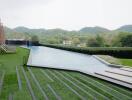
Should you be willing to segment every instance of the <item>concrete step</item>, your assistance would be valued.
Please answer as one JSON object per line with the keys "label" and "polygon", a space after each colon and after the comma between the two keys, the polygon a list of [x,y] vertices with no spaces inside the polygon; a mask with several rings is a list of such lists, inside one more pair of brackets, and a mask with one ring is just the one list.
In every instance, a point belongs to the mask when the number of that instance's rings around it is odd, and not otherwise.
{"label": "concrete step", "polygon": [[120,70],[123,70],[127,71],[132,72],[132,68],[120,68]]}
{"label": "concrete step", "polygon": [[96,73],[96,74],[107,77],[117,80],[127,83],[132,85],[132,78],[130,77],[125,76],[117,74],[107,72],[104,72],[100,73]]}
{"label": "concrete step", "polygon": [[117,68],[115,69],[116,68],[112,69],[106,70],[106,72],[117,74],[124,76],[131,77],[132,79],[132,72],[127,71],[118,69]]}

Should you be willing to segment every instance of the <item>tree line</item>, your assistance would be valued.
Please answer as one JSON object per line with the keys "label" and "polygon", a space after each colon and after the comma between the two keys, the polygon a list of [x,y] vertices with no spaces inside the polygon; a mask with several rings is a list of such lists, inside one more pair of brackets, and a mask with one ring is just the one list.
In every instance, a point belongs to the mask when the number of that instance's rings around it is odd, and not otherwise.
{"label": "tree line", "polygon": [[67,44],[73,46],[74,46],[95,47],[132,47],[132,33],[121,32],[117,34],[105,34],[89,35],[65,35],[51,36],[47,36],[39,37],[38,35],[40,42],[44,43],[53,44],[63,44],[64,41],[71,41],[71,44]]}
{"label": "tree line", "polygon": [[[111,33],[89,34],[79,34],[71,33],[67,34],[65,33],[61,34],[63,33],[53,34],[36,34],[38,33],[34,34],[28,33],[13,35],[12,36],[11,38],[17,38],[17,37],[21,38],[23,37],[28,40],[39,41],[40,43],[49,44],[54,44],[68,45],[72,46],[87,47],[132,47],[132,33],[122,32],[118,32],[120,33]],[[7,39],[9,37],[11,37],[7,35]],[[16,36],[19,35],[21,36]],[[67,41],[67,44],[66,43]]]}

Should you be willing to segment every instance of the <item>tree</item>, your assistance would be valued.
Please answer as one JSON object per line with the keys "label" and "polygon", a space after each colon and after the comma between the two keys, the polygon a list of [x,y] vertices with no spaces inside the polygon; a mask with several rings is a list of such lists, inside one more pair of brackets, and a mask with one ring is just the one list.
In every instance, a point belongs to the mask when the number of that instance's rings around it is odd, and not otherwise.
{"label": "tree", "polygon": [[98,35],[94,38],[90,38],[87,43],[87,46],[94,47],[103,47],[104,45],[104,39],[100,36]]}
{"label": "tree", "polygon": [[76,37],[72,39],[74,45],[76,45],[80,44],[80,40]]}
{"label": "tree", "polygon": [[128,47],[132,47],[132,34],[131,33],[121,32],[121,34],[120,32],[116,38],[115,36],[115,39],[113,43],[113,46],[117,46]]}
{"label": "tree", "polygon": [[120,39],[121,45],[121,46],[126,47],[132,47],[132,34],[129,34],[125,36]]}
{"label": "tree", "polygon": [[35,42],[38,41],[39,41],[39,40],[38,36],[35,35],[31,37],[31,41]]}
{"label": "tree", "polygon": [[103,47],[105,43],[104,42],[104,38],[99,35],[97,35],[96,39],[100,47]]}

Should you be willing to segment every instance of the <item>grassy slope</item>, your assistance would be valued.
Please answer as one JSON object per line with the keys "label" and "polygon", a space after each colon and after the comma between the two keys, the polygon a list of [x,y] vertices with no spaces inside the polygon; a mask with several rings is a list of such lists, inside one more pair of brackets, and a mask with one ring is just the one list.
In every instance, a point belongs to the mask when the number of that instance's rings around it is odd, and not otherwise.
{"label": "grassy slope", "polygon": [[23,57],[26,56],[26,58],[29,52],[28,50],[20,48],[17,48],[16,54],[10,54],[0,55],[0,69],[1,71],[5,71],[5,75],[4,82],[3,90],[0,97],[2,98],[6,98],[7,94],[10,94],[10,92],[14,92],[18,90],[17,81],[16,70],[16,66],[19,66],[23,64]]}
{"label": "grassy slope", "polygon": [[[76,72],[63,71],[35,68],[30,68],[38,83],[37,85],[35,81],[35,80],[28,69],[26,69],[24,70],[29,81],[34,94],[35,94],[35,97],[39,100],[43,100],[43,95],[40,90],[38,84],[46,94],[48,96],[49,100],[54,100],[56,99],[52,92],[47,86],[49,84],[55,91],[63,100],[80,100],[80,98],[72,91],[65,85],[61,82],[64,82],[82,96],[82,97],[89,98],[89,100],[93,100],[91,97],[98,98],[100,100],[101,100],[105,97],[116,100],[120,100],[121,97],[122,99],[123,100],[127,100],[128,96],[130,98],[132,98],[132,93],[128,90],[124,88],[112,84],[90,76],[81,74]],[[23,57],[28,55],[29,51],[25,49],[21,48],[17,48],[17,53],[15,54],[0,55],[0,64],[1,62],[0,71],[0,76],[1,76],[3,69],[6,73],[5,74],[4,81],[4,85],[1,92],[0,96],[0,100],[7,100],[8,96],[12,94],[14,98],[14,100],[30,100],[32,99],[29,91],[29,88],[27,88],[27,84],[23,73],[21,65],[23,64]],[[20,78],[22,82],[22,90],[19,90],[18,85],[16,71],[16,66],[18,66],[18,70],[20,75]],[[73,82],[75,84],[81,88],[83,89],[81,91],[79,88],[72,84],[71,82]],[[50,79],[43,73],[47,73],[51,79]],[[92,97],[90,95],[87,95],[91,93]],[[66,81],[66,77],[68,79]],[[67,81],[69,80],[72,80],[71,81]],[[78,80],[79,82],[75,81]],[[87,92],[88,94],[85,93]]]}
{"label": "grassy slope", "polygon": [[127,66],[132,67],[132,59],[126,59],[116,58],[111,56],[103,55],[98,55],[98,56],[112,64],[117,64]]}
{"label": "grassy slope", "polygon": [[127,66],[131,66],[132,68],[132,59],[119,59],[122,64],[123,65]]}
{"label": "grassy slope", "polygon": [[97,56],[103,59],[112,64],[121,64],[121,62],[116,58],[111,56],[105,55],[99,55]]}

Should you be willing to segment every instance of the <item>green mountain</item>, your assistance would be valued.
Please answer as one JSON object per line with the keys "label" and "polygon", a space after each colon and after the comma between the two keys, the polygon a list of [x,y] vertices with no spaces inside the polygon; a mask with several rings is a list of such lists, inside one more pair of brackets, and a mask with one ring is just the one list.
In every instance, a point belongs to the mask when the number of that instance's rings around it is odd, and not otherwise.
{"label": "green mountain", "polygon": [[123,26],[115,30],[115,31],[122,32],[132,32],[132,25],[126,25],[124,26]]}
{"label": "green mountain", "polygon": [[13,29],[15,32],[26,33],[35,33],[33,34],[38,33],[42,33],[46,31],[45,29],[32,29],[24,27],[17,27]]}
{"label": "green mountain", "polygon": [[96,34],[103,33],[107,33],[111,32],[111,31],[105,28],[99,27],[84,27],[86,28],[82,28],[79,32],[81,33],[90,34]]}
{"label": "green mountain", "polygon": [[13,29],[14,31],[20,33],[18,32],[23,33],[36,34],[40,34],[38,35],[43,34],[52,35],[55,34],[53,35],[58,34],[63,34],[68,33],[71,31],[67,31],[62,29],[46,29],[48,30],[44,29],[40,28],[42,29],[32,29],[24,27],[18,27]]}
{"label": "green mountain", "polygon": [[25,27],[17,27],[13,29],[15,32],[25,33],[26,32],[30,31],[30,29]]}
{"label": "green mountain", "polygon": [[5,26],[4,25],[4,30],[6,34],[14,33],[14,30],[9,28]]}
{"label": "green mountain", "polygon": [[39,34],[40,33],[55,34],[62,33],[62,34],[67,33],[71,33],[69,32],[75,33],[79,33],[92,34],[105,33],[109,33],[110,31],[110,30],[100,27],[87,27],[80,29],[82,30],[76,31],[69,31],[61,29],[47,29],[49,30],[43,29],[31,29],[24,27],[19,27],[12,29],[17,32],[24,33],[34,33],[35,35],[35,33]]}
{"label": "green mountain", "polygon": [[125,32],[132,32],[132,25],[126,25],[124,26],[123,26],[115,30],[109,30],[105,28],[101,27],[85,27],[81,29],[78,31],[69,31],[57,28],[58,29],[42,29],[44,28],[36,29],[32,29],[24,27],[17,27],[13,29],[7,28],[9,27],[4,27],[5,31],[5,33],[9,35],[10,33],[10,35],[14,33],[17,34],[23,34],[21,33],[25,34],[29,34],[31,35],[33,34],[42,36],[40,35],[57,35],[55,36],[60,35],[65,35],[70,34],[75,35],[73,34],[78,35],[90,35],[88,34],[92,35],[95,34],[110,33]]}
{"label": "green mountain", "polygon": [[19,39],[24,38],[25,39],[27,35],[25,33],[21,32],[17,32],[13,29],[6,27],[4,27],[5,35],[6,33],[6,38],[11,39],[17,39],[21,38]]}
{"label": "green mountain", "polygon": [[82,30],[76,31],[69,31],[61,29],[47,29],[49,30],[43,29],[31,29],[24,27],[19,27],[12,29],[16,32],[25,33],[40,34],[43,34],[41,33],[46,34],[68,34],[72,33],[75,34],[73,33],[78,34],[80,33],[81,34],[96,34],[103,33],[107,33],[112,32],[110,30],[100,27],[87,27],[80,29]]}

